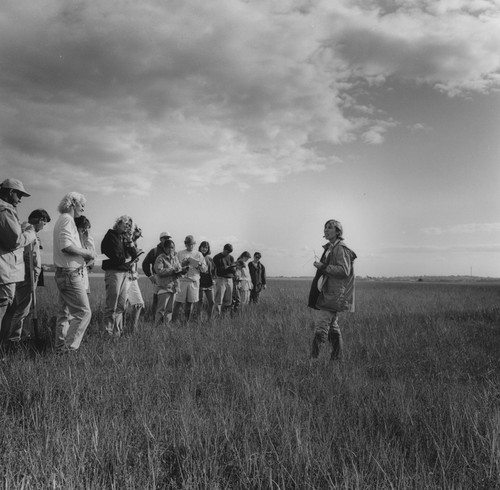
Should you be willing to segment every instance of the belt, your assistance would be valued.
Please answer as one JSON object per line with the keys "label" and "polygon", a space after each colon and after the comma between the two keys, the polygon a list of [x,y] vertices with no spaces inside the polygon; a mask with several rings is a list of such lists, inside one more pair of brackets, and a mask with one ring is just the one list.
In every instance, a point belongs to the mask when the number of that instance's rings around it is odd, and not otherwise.
{"label": "belt", "polygon": [[81,266],[77,268],[70,268],[56,267],[56,272],[79,272],[83,271],[83,266]]}

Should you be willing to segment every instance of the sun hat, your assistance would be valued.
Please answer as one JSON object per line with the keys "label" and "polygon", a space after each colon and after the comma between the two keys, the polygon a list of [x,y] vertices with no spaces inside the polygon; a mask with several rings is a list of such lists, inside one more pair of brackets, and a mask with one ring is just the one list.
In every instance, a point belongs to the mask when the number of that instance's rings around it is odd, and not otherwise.
{"label": "sun hat", "polygon": [[17,190],[21,195],[28,197],[30,196],[30,194],[26,192],[26,191],[21,181],[17,179],[8,178],[3,181],[0,185],[1,188]]}

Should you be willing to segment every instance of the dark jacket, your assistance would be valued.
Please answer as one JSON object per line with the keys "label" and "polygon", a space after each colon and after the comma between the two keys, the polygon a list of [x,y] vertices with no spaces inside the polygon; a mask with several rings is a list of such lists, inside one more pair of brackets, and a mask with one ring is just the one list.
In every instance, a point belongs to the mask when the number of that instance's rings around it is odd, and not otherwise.
{"label": "dark jacket", "polygon": [[101,252],[109,258],[102,262],[102,270],[129,271],[132,269],[133,261],[138,257],[138,252],[136,248],[132,246],[128,246],[124,244],[122,237],[115,229],[109,229],[101,243]]}
{"label": "dark jacket", "polygon": [[153,268],[156,260],[160,254],[165,253],[160,242],[156,247],[151,249],[148,253],[144,259],[142,263],[142,267],[144,274],[149,278],[154,272]]}
{"label": "dark jacket", "polygon": [[258,292],[262,290],[262,286],[266,285],[266,274],[265,267],[260,261],[256,266],[253,261],[248,263],[248,267],[253,286],[255,291]]}
{"label": "dark jacket", "polygon": [[221,252],[213,257],[213,260],[215,267],[217,277],[226,278],[230,278],[230,279],[234,278],[234,274],[235,268],[230,266],[234,264],[234,257],[230,254],[224,256]]}

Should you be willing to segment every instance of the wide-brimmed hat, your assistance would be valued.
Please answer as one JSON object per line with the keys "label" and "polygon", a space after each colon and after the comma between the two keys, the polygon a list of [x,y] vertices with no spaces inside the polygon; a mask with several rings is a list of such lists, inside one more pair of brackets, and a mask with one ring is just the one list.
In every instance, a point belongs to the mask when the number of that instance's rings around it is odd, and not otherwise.
{"label": "wide-brimmed hat", "polygon": [[167,238],[167,239],[171,238],[171,235],[167,232],[161,232],[159,237],[160,241],[162,238]]}
{"label": "wide-brimmed hat", "polygon": [[0,185],[1,188],[11,189],[15,190],[24,196],[29,197],[30,195],[31,194],[27,193],[21,181],[17,179],[16,179],[8,178],[10,179],[5,179]]}

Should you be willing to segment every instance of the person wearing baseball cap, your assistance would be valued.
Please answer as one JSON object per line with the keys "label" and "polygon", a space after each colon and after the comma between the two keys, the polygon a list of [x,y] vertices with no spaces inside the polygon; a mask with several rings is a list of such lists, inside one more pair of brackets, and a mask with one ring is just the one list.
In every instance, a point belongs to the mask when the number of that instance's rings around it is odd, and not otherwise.
{"label": "person wearing baseball cap", "polygon": [[[20,203],[22,198],[30,196],[26,191],[21,181],[17,179],[6,179],[0,185],[0,322],[2,321],[9,307],[13,302],[15,296],[16,284],[23,281],[25,277],[25,266],[23,257],[24,247],[30,244],[36,240],[36,234],[33,225],[20,223],[17,213],[17,207]],[[2,329],[2,336],[6,334],[6,330],[10,326],[4,325]]]}
{"label": "person wearing baseball cap", "polygon": [[[154,267],[155,262],[159,255],[165,252],[164,247],[166,241],[171,239],[173,237],[167,232],[165,231],[160,233],[159,242],[157,246],[151,249],[145,257],[142,263],[142,269],[145,275],[149,278],[152,283],[156,285],[156,277]],[[152,304],[150,312],[154,317],[157,309],[157,305],[158,295],[156,289],[153,294]]]}

